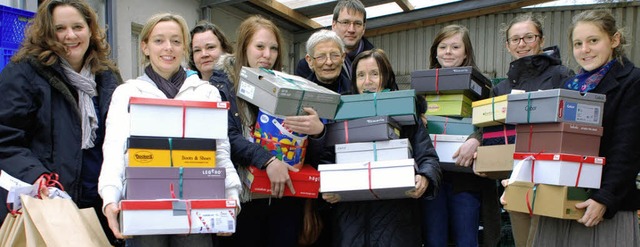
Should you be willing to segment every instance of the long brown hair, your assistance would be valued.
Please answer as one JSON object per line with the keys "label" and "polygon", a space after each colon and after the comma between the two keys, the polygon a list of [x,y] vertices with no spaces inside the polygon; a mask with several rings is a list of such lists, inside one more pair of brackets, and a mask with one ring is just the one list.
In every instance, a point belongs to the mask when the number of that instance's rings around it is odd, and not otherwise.
{"label": "long brown hair", "polygon": [[31,22],[26,32],[26,36],[19,51],[11,60],[16,63],[30,56],[34,57],[41,63],[46,66],[51,66],[59,61],[61,54],[66,54],[66,49],[64,45],[57,40],[53,19],[53,12],[56,7],[63,6],[70,6],[78,10],[85,20],[87,24],[91,34],[89,46],[84,56],[84,64],[89,63],[93,73],[106,70],[118,70],[113,62],[109,59],[110,47],[106,40],[105,30],[99,27],[96,14],[93,10],[84,0],[47,0],[40,5],[34,18]]}
{"label": "long brown hair", "polygon": [[356,93],[359,92],[357,85],[357,78],[356,73],[359,62],[363,59],[374,58],[380,71],[380,87],[383,89],[389,89],[392,91],[398,90],[395,75],[390,62],[383,49],[375,48],[374,49],[362,52],[355,57],[352,65],[352,69],[351,73],[352,75],[351,82],[352,88],[352,92]]}
{"label": "long brown hair", "polygon": [[430,48],[430,69],[439,68],[443,67],[439,63],[437,59],[437,50],[438,46],[443,40],[458,34],[462,34],[462,40],[465,47],[465,53],[466,57],[463,62],[460,66],[471,66],[476,68],[475,58],[472,45],[470,40],[469,31],[466,27],[459,25],[454,24],[443,27],[438,33],[435,38]]}
{"label": "long brown hair", "polygon": [[620,63],[624,62],[622,58],[625,56],[625,46],[627,45],[627,41],[624,35],[623,29],[617,26],[616,21],[611,12],[607,10],[603,9],[598,9],[594,10],[590,10],[584,11],[578,14],[573,17],[572,22],[569,28],[569,46],[572,51],[573,49],[573,31],[576,25],[581,22],[590,23],[596,26],[606,33],[611,40],[616,34],[620,34],[620,43],[617,47],[613,49],[613,57],[617,59]]}
{"label": "long brown hair", "polygon": [[[232,80],[235,85],[236,95],[237,95],[240,71],[243,66],[250,67],[247,56],[247,49],[253,37],[259,30],[264,29],[271,31],[276,38],[278,45],[278,54],[273,66],[271,69],[280,71],[282,69],[283,57],[283,45],[282,36],[277,26],[271,21],[261,16],[257,15],[255,16],[251,16],[241,23],[237,31],[237,44],[236,49],[234,71],[232,76]],[[255,125],[258,109],[255,105],[250,104],[238,97],[237,100],[239,114],[243,124],[246,126],[251,126]]]}

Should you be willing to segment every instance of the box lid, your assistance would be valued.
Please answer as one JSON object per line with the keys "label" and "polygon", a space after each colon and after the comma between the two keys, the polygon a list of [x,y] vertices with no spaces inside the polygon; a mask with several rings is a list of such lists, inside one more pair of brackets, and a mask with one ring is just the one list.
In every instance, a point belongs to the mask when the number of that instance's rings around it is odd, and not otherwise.
{"label": "box lid", "polygon": [[[279,97],[318,102],[331,102],[338,103],[340,98],[340,94],[318,85],[301,77],[287,74],[282,72],[260,68],[252,68],[243,66],[240,73],[242,88],[258,87],[267,92],[271,92]],[[252,90],[239,90],[239,94],[243,94],[250,98],[253,98]],[[249,83],[254,86],[249,85],[244,80],[259,81],[263,81],[266,83]]]}
{"label": "box lid", "polygon": [[401,90],[384,92],[370,93],[359,94],[349,95],[343,95],[340,97],[342,101],[346,102],[369,101],[385,99],[393,98],[408,97],[415,97],[415,90],[411,89],[407,90]]}
{"label": "box lid", "polygon": [[472,107],[476,107],[490,104],[494,103],[493,104],[506,101],[507,99],[507,95],[500,95],[502,96],[498,96],[486,99],[475,101],[474,101],[471,103]]}
{"label": "box lid", "polygon": [[226,170],[223,168],[199,168],[191,167],[187,168],[175,167],[126,167],[125,174],[126,179],[179,179],[182,171],[182,179],[224,179],[226,176]]}
{"label": "box lid", "polygon": [[470,98],[472,98],[467,94],[469,94],[466,90],[465,93],[461,94],[431,95],[426,95],[425,98],[427,102],[432,102],[453,101],[461,101],[467,104],[471,104],[472,102]]}
{"label": "box lid", "polygon": [[581,163],[585,163],[597,165],[605,165],[606,161],[605,157],[589,156],[584,156],[572,154],[568,154],[558,153],[560,154],[552,153],[529,153],[515,152],[512,157],[516,160],[523,160],[527,158],[531,157],[535,160],[556,161],[564,161]]}
{"label": "box lid", "polygon": [[606,95],[602,94],[590,93],[586,93],[583,95],[578,91],[571,90],[565,89],[552,89],[548,90],[543,90],[539,91],[529,92],[518,94],[508,94],[508,101],[524,100],[533,99],[549,98],[556,97],[561,97],[577,99],[598,102],[602,102],[602,103],[606,101]]}
{"label": "box lid", "polygon": [[466,66],[464,67],[442,68],[433,69],[419,70],[418,70],[411,72],[411,77],[435,77],[437,72],[438,76],[460,75],[470,75],[472,72],[472,67],[470,66]]}
{"label": "box lid", "polygon": [[428,115],[427,118],[427,122],[438,122],[451,123],[451,124],[455,123],[466,124],[471,125],[472,121],[472,118],[466,118],[448,117],[438,116],[432,115]]}
{"label": "box lid", "polygon": [[128,138],[128,148],[152,149],[171,150],[216,150],[216,139],[192,138],[179,138],[157,137],[152,137],[132,136]]}
{"label": "box lid", "polygon": [[411,148],[410,144],[407,138],[402,139],[392,140],[385,141],[365,142],[358,143],[342,144],[335,144],[335,152],[337,153],[354,152],[359,151],[376,150],[380,150],[400,148]]}
{"label": "box lid", "polygon": [[[319,173],[312,165],[305,164],[300,168],[298,172],[293,172],[289,171],[290,179],[296,181],[311,181],[315,182],[319,181]],[[249,170],[252,175],[256,177],[268,177],[266,170],[262,170],[252,165],[249,166]]]}
{"label": "box lid", "polygon": [[575,133],[579,134],[588,135],[602,136],[603,132],[603,127],[596,126],[564,122],[558,122],[556,123],[550,123],[528,124],[521,124],[517,125],[516,129],[517,133],[525,134],[529,134],[531,132],[535,133],[546,132],[560,132]]}
{"label": "box lid", "polygon": [[368,169],[374,169],[387,168],[409,166],[414,166],[414,159],[403,159],[401,160],[378,161],[370,162],[349,163],[335,164],[328,164],[318,165],[318,172],[329,171],[355,170]]}
{"label": "box lid", "polygon": [[390,125],[394,128],[398,129],[400,128],[397,122],[392,118],[388,116],[374,116],[368,117],[363,118],[340,121],[330,124],[330,128],[333,130],[344,130],[346,125],[348,129],[370,126],[375,125],[386,124]]}
{"label": "box lid", "polygon": [[439,134],[430,134],[430,135],[432,142],[465,142],[468,138],[470,136],[466,135],[457,135]]}
{"label": "box lid", "polygon": [[205,108],[224,109],[228,110],[231,104],[227,101],[216,102],[210,101],[201,101],[183,100],[169,99],[153,98],[131,97],[129,101],[129,105],[148,105],[169,106],[182,107]]}
{"label": "box lid", "polygon": [[159,210],[182,209],[186,209],[186,203],[189,202],[191,209],[199,209],[222,208],[236,208],[237,204],[235,200],[227,199],[194,199],[190,200],[164,199],[158,200],[124,200],[120,201],[120,206],[122,210]]}

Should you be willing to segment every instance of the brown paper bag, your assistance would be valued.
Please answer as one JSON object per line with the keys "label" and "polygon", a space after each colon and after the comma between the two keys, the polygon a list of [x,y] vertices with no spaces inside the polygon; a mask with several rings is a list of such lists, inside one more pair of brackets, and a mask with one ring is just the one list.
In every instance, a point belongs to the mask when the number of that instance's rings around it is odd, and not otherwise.
{"label": "brown paper bag", "polygon": [[[68,199],[38,199],[23,195],[22,194],[21,199],[24,211],[24,228],[27,241],[27,247],[34,246],[78,246],[89,247],[110,246],[101,229],[98,233],[90,222],[94,220],[85,220],[92,217],[83,217],[82,213],[72,201]],[[95,220],[97,222],[97,217],[94,212]]]}
{"label": "brown paper bag", "polygon": [[11,227],[7,233],[7,237],[3,237],[3,242],[1,246],[3,247],[22,246],[26,246],[26,240],[24,230],[24,216],[20,210],[20,214],[16,214],[15,216],[11,216],[13,220]]}
{"label": "brown paper bag", "polygon": [[13,215],[9,213],[5,218],[1,227],[0,228],[0,246],[3,246],[7,239],[12,227],[15,220],[16,216]]}

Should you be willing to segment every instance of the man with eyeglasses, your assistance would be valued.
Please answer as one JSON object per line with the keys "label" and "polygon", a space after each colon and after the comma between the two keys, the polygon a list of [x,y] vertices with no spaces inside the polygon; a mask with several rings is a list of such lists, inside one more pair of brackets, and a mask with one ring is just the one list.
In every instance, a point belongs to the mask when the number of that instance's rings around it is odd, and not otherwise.
{"label": "man with eyeglasses", "polygon": [[[366,11],[364,5],[358,0],[340,0],[334,9],[333,16],[332,29],[343,41],[346,51],[346,55],[343,66],[348,78],[351,78],[351,64],[354,58],[361,52],[373,49],[374,47],[367,39],[363,37],[366,27]],[[312,72],[306,59],[301,59],[298,63],[296,69],[295,74],[307,78]]]}

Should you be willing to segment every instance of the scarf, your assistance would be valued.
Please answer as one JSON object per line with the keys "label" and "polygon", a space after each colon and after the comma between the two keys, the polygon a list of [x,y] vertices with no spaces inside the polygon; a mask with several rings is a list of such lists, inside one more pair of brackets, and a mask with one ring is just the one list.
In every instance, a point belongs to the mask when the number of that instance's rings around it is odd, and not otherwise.
{"label": "scarf", "polygon": [[148,65],[145,69],[145,73],[157,86],[165,95],[167,98],[172,99],[176,96],[187,77],[186,73],[181,66],[176,73],[168,80],[164,78],[154,71],[151,65]]}
{"label": "scarf", "polygon": [[96,110],[92,98],[98,95],[97,94],[95,76],[91,71],[91,67],[89,64],[85,64],[81,69],[80,73],[76,72],[66,60],[61,58],[62,63],[61,63],[64,73],[68,79],[70,84],[77,90],[78,98],[78,106],[81,116],[82,138],[82,149],[89,149],[94,147],[94,142],[97,136],[96,131],[98,127],[98,120]]}
{"label": "scarf", "polygon": [[615,58],[609,62],[598,69],[595,69],[591,71],[585,71],[582,67],[578,74],[569,80],[565,84],[565,88],[573,90],[582,92],[582,93],[590,91],[595,88],[617,60]]}

